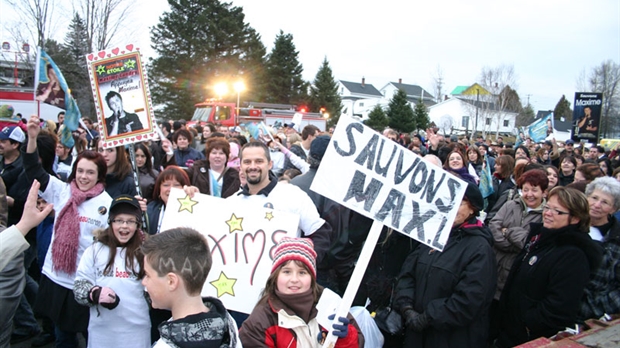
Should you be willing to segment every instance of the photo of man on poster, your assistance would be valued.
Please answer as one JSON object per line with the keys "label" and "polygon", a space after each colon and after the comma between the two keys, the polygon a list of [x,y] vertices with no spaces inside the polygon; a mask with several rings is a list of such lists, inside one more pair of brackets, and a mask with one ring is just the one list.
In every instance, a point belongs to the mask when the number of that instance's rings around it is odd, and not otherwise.
{"label": "photo of man on poster", "polygon": [[572,130],[572,139],[575,141],[580,141],[584,140],[591,143],[597,143],[598,141],[600,128],[600,120],[602,105],[602,93],[578,92],[575,95],[575,100],[573,113]]}
{"label": "photo of man on poster", "polygon": [[106,102],[111,111],[113,112],[111,116],[105,118],[106,130],[108,136],[114,136],[140,130],[144,128],[137,114],[126,112],[123,108],[123,101],[121,95],[115,91],[109,91],[105,97]]}
{"label": "photo of man on poster", "polygon": [[584,114],[578,124],[580,131],[580,133],[587,132],[597,131],[598,127],[598,120],[595,119],[592,114],[592,110],[591,107],[587,106],[582,110]]}

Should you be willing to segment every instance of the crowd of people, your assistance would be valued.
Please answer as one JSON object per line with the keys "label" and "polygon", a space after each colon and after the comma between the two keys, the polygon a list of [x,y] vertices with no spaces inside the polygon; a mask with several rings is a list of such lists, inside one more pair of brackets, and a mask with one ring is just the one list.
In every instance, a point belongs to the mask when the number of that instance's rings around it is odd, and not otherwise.
{"label": "crowd of people", "polygon": [[[164,138],[134,144],[135,164],[124,146],[103,148],[96,124],[87,118],[74,134],[75,147],[68,147],[59,142],[56,134],[65,126],[30,118],[24,127],[7,127],[0,132],[1,177],[0,196],[0,248],[0,299],[0,348],[33,337],[32,346],[78,347],[80,334],[90,347],[158,347],[195,346],[218,347],[319,347],[328,331],[338,337],[336,347],[363,347],[365,334],[352,315],[337,318],[330,329],[318,324],[316,304],[325,287],[343,296],[373,220],[309,190],[330,141],[333,128],[325,132],[310,124],[297,131],[291,124],[275,130],[266,143],[242,136],[240,127],[229,128],[212,124],[188,126],[182,121],[161,123]],[[517,146],[497,140],[444,137],[429,129],[423,134],[406,135],[387,128],[382,134],[463,180],[468,185],[442,253],[385,226],[353,303],[375,313],[390,308],[401,316],[402,330],[383,333],[386,347],[510,347],[558,332],[592,318],[612,319],[620,310],[620,152],[548,140],[538,145],[527,139]],[[250,315],[226,310],[220,299],[200,297],[212,262],[209,244],[201,234],[188,228],[161,229],[171,188],[181,188],[188,194],[202,193],[244,204],[287,211],[300,216],[297,237],[281,239],[273,253],[273,266],[262,294],[256,294],[256,306]]]}

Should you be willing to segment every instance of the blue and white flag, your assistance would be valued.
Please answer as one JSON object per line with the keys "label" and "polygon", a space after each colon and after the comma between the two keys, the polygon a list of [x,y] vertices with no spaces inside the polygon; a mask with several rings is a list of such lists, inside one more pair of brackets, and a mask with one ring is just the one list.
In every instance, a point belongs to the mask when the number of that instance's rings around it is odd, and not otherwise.
{"label": "blue and white flag", "polygon": [[549,131],[553,132],[553,113],[552,113],[534,122],[527,127],[529,136],[532,140],[537,143],[545,140],[550,133]]}
{"label": "blue and white flag", "polygon": [[81,119],[81,115],[76,102],[70,93],[69,88],[60,70],[47,53],[43,49],[39,48],[37,56],[38,68],[35,72],[35,100],[52,105],[65,110],[64,128],[60,136],[60,140],[66,147],[71,147],[75,144],[71,132],[76,130]]}

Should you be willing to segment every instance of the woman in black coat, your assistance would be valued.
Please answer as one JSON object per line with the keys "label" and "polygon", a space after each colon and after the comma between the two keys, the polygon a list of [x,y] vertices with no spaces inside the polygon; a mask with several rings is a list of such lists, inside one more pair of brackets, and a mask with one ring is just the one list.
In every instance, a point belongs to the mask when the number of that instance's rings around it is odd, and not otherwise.
{"label": "woman in black coat", "polygon": [[524,248],[515,260],[500,299],[501,321],[499,335],[495,343],[497,347],[512,347],[542,337],[549,337],[569,326],[575,324],[580,303],[585,287],[589,280],[591,272],[597,268],[601,259],[602,251],[591,239],[588,234],[590,221],[588,202],[584,194],[572,188],[557,187],[550,191],[547,202],[543,209],[543,224],[531,224],[531,230]]}
{"label": "woman in black coat", "polygon": [[404,264],[396,287],[395,306],[401,313],[406,323],[404,347],[484,347],[487,343],[489,325],[488,318],[488,311],[495,292],[497,275],[495,257],[492,249],[493,239],[491,231],[475,218],[483,206],[483,199],[479,190],[474,184],[468,184],[467,191],[459,208],[447,243],[442,253],[422,244],[410,254]]}

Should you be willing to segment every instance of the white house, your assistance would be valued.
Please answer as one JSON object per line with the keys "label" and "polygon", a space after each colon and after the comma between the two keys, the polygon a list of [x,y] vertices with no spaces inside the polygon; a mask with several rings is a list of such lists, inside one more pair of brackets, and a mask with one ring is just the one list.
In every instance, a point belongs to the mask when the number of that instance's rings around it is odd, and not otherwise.
{"label": "white house", "polygon": [[353,117],[363,120],[367,119],[369,112],[373,109],[376,104],[380,103],[384,96],[371,84],[366,84],[365,79],[363,77],[361,83],[339,80],[338,82],[338,92],[342,100],[343,108],[341,114],[347,115]]}
{"label": "white house", "polygon": [[367,120],[369,114],[376,105],[380,106],[385,110],[396,92],[400,89],[404,90],[407,94],[407,98],[412,108],[421,98],[426,105],[429,106],[434,104],[434,97],[418,85],[403,84],[401,79],[397,82],[390,82],[384,86],[381,90],[377,90],[373,85],[365,83],[365,78],[362,78],[362,82],[358,83],[346,81],[338,81],[339,89],[339,93],[342,99],[343,109],[341,113],[362,120]]}
{"label": "white house", "polygon": [[399,79],[398,82],[390,82],[380,89],[380,91],[384,97],[389,100],[396,94],[398,90],[403,90],[407,94],[407,98],[413,105],[417,104],[420,99],[422,99],[423,103],[428,107],[436,104],[435,99],[433,96],[421,87],[417,85],[405,84],[402,83],[402,79]]}
{"label": "white house", "polygon": [[430,121],[435,123],[440,128],[439,132],[443,134],[470,134],[474,129],[485,134],[514,134],[517,113],[505,111],[498,111],[494,103],[484,102],[458,97],[453,97],[429,107],[429,115]]}

